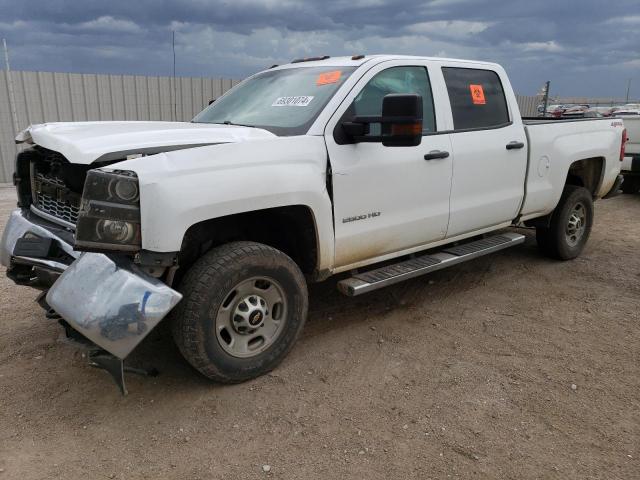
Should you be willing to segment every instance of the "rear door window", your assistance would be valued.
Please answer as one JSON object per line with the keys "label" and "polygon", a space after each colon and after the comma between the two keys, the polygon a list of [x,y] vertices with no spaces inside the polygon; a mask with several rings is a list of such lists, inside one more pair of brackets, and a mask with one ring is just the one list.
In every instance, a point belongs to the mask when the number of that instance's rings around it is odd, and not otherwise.
{"label": "rear door window", "polygon": [[497,73],[489,70],[447,67],[442,68],[451,106],[455,130],[491,128],[502,126],[510,122],[506,98],[502,84]]}

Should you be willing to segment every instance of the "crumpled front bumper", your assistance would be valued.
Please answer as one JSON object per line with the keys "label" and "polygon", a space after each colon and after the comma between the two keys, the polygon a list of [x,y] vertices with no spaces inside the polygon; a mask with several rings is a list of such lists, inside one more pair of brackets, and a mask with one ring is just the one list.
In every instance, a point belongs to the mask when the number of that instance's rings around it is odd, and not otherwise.
{"label": "crumpled front bumper", "polygon": [[60,277],[49,290],[46,297],[47,303],[75,329],[84,336],[118,358],[124,359],[181,299],[182,295],[159,280],[142,272],[129,260],[111,258],[107,255],[94,253],[83,253]]}
{"label": "crumpled front bumper", "polygon": [[[8,269],[8,273],[17,265],[26,264],[35,268],[46,268],[57,274],[46,296],[47,303],[74,329],[97,345],[120,359],[124,359],[169,312],[181,300],[182,295],[159,280],[143,272],[127,257],[112,256],[96,253],[76,253],[70,244],[48,229],[30,221],[21,210],[16,210],[11,215],[5,229],[0,246],[0,260]],[[26,236],[52,239],[60,250],[72,257],[69,265],[60,262],[58,258],[32,258],[13,254],[19,239]]]}
{"label": "crumpled front bumper", "polygon": [[[53,282],[80,254],[63,238],[65,232],[58,228],[49,227],[48,223],[44,221],[40,224],[34,222],[30,212],[17,209],[11,213],[4,230],[0,244],[0,263],[6,267],[9,275],[16,283],[33,285],[38,278],[46,277],[46,281]],[[36,257],[27,255],[13,254],[18,240],[23,238],[38,238],[50,241],[56,246],[48,257]],[[26,273],[20,278],[13,271],[21,270]]]}

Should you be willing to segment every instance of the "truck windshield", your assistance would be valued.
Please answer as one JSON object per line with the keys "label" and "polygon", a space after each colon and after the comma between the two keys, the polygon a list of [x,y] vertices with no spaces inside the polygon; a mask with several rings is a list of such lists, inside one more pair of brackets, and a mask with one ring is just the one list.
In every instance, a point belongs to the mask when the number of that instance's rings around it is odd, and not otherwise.
{"label": "truck windshield", "polygon": [[279,136],[288,136],[304,134],[336,91],[355,69],[355,67],[301,67],[288,69],[269,71],[258,74],[237,86],[197,115],[192,121],[198,123],[230,124],[263,128]]}

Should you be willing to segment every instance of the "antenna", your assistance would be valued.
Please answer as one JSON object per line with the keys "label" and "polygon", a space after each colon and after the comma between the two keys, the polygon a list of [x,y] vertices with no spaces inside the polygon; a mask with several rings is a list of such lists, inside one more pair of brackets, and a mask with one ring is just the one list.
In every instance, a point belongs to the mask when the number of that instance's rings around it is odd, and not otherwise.
{"label": "antenna", "polygon": [[173,109],[173,113],[174,121],[177,121],[177,96],[176,73],[176,65],[175,42],[175,30],[172,30],[172,41],[173,63],[173,98],[174,102]]}
{"label": "antenna", "polygon": [[9,95],[10,105],[14,129],[14,134],[17,135],[19,131],[19,125],[17,117],[15,97],[13,86],[12,74],[10,69],[8,48],[7,46],[6,39],[3,38],[3,45],[5,61]]}
{"label": "antenna", "polygon": [[544,105],[543,116],[546,116],[548,107],[549,99],[550,85],[550,81],[547,81],[543,89],[544,93],[543,101]]}

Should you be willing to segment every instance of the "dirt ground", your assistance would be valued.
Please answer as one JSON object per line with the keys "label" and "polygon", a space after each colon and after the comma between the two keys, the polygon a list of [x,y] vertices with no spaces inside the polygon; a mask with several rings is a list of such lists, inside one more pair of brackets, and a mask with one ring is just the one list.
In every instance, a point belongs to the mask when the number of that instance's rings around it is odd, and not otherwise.
{"label": "dirt ground", "polygon": [[[131,364],[157,367],[161,374],[153,379],[128,375],[129,396],[122,398],[106,373],[89,367],[81,349],[62,340],[60,327],[46,319],[34,300],[38,292],[14,285],[0,271],[0,479],[141,479],[412,479],[481,478],[492,479],[640,479],[640,196],[624,196],[596,203],[596,224],[586,251],[578,260],[564,263],[548,260],[538,253],[531,230],[525,245],[354,299],[340,296],[333,280],[311,287],[311,313],[303,338],[283,364],[270,375],[235,387],[210,384],[183,361],[166,332],[152,334],[135,354]],[[0,229],[15,201],[12,188],[0,188]]]}

